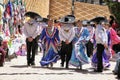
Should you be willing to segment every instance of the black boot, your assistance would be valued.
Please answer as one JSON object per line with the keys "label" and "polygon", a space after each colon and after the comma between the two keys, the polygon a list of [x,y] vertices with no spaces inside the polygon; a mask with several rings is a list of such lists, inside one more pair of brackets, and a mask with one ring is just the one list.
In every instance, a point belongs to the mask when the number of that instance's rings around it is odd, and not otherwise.
{"label": "black boot", "polygon": [[64,63],[62,61],[61,66],[62,67],[64,67]]}
{"label": "black boot", "polygon": [[67,61],[66,63],[66,67],[64,68],[68,69],[69,68],[68,63]]}
{"label": "black boot", "polygon": [[31,64],[31,60],[27,61],[27,66],[30,66]]}
{"label": "black boot", "polygon": [[30,63],[32,64],[30,65],[33,65],[34,67],[35,63],[34,61]]}
{"label": "black boot", "polygon": [[3,67],[3,63],[0,63],[0,67]]}
{"label": "black boot", "polygon": [[27,66],[30,66],[30,62],[27,62]]}

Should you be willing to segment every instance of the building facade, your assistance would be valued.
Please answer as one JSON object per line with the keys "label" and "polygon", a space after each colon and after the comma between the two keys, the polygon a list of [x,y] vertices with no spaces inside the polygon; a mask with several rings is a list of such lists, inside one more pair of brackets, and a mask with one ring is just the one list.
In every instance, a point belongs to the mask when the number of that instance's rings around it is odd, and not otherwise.
{"label": "building facade", "polygon": [[[74,4],[72,3],[73,0],[22,0],[26,5],[26,10],[28,11],[32,11],[37,13],[41,15],[41,16],[46,18],[48,16],[46,15],[51,15],[51,18],[55,19],[59,19],[59,18],[64,16],[67,15],[72,14],[76,17],[76,21],[77,20],[81,19],[80,20],[88,19],[88,20],[93,18],[97,16],[105,16],[109,17],[107,16],[111,15],[109,9],[107,5],[103,6],[104,5],[98,5],[99,1],[99,0],[74,0],[74,2]],[[96,4],[91,4],[90,5],[91,1],[94,1],[92,2]],[[9,0],[4,0],[6,2]],[[87,1],[86,3],[84,2]],[[0,0],[1,2],[2,0]],[[73,8],[73,4],[74,6]]]}

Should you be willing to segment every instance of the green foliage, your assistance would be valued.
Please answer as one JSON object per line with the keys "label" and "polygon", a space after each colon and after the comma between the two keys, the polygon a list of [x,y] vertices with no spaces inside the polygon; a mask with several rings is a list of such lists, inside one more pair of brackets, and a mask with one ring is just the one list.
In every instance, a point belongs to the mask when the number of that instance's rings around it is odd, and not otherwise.
{"label": "green foliage", "polygon": [[120,24],[120,2],[116,2],[111,1],[107,2],[107,4],[108,5],[111,12],[116,18],[119,24]]}

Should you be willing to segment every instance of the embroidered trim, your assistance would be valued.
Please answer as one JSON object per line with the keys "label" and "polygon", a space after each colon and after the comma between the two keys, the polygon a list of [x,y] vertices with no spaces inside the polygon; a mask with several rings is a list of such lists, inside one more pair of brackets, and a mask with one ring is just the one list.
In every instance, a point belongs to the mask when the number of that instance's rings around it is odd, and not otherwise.
{"label": "embroidered trim", "polygon": [[54,29],[51,35],[50,33],[49,35],[48,30],[47,28],[45,29],[47,36],[48,36],[52,38],[54,35],[56,31],[54,27]]}

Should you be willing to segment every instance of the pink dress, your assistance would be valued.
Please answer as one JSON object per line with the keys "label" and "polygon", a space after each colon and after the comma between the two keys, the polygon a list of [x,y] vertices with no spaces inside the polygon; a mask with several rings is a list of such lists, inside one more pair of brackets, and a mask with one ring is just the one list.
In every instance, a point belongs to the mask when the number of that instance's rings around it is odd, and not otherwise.
{"label": "pink dress", "polygon": [[[111,44],[111,49],[113,45],[120,43],[120,38],[117,34],[115,30],[112,28],[110,28],[110,32]],[[112,54],[114,54],[114,51],[112,51]]]}

